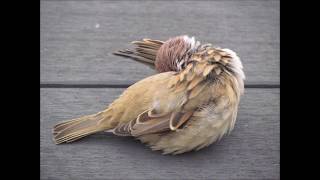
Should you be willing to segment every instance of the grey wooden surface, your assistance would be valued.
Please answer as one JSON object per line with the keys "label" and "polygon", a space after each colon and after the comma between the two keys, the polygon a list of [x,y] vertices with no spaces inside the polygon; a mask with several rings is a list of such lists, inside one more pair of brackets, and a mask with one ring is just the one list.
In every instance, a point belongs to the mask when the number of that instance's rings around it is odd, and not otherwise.
{"label": "grey wooden surface", "polygon": [[[173,36],[185,34],[197,37],[201,42],[209,42],[219,46],[232,49],[238,53],[243,62],[247,77],[247,83],[279,83],[279,2],[262,0],[230,1],[224,1],[115,1],[41,1],[41,82],[60,81],[100,81],[107,82],[111,80],[124,81],[136,81],[155,72],[144,66],[111,54],[113,51],[129,47],[129,42],[146,37],[164,40]],[[123,76],[124,71],[131,76]]]}
{"label": "grey wooden surface", "polygon": [[[45,88],[51,86],[41,86],[40,141],[40,179],[183,179],[279,179],[280,150],[279,133],[279,88],[269,85],[279,85],[279,0],[242,0],[184,1],[152,1],[124,0],[120,1],[106,0],[41,0],[41,14],[40,26],[41,84],[59,83],[62,88]],[[111,52],[120,49],[130,47],[128,42],[146,37],[164,39],[181,34],[188,34],[194,36],[203,42],[208,42],[235,50],[242,59],[247,77],[246,85],[250,85],[241,101],[238,118],[234,131],[219,142],[203,150],[176,156],[164,155],[152,151],[138,141],[125,137],[119,137],[106,133],[100,133],[83,139],[75,143],[57,146],[52,141],[52,126],[60,121],[100,111],[121,94],[123,88],[84,88],[88,85],[115,85],[132,83],[154,73],[151,69],[132,61],[113,56]],[[251,86],[257,84],[266,86]]]}

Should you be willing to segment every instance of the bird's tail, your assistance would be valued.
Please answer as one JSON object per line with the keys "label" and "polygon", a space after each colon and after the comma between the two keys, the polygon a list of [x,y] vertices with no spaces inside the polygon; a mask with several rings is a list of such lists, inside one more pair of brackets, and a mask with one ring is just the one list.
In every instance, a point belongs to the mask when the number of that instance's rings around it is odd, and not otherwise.
{"label": "bird's tail", "polygon": [[99,112],[99,113],[91,115],[85,116],[79,118],[73,119],[56,124],[53,129],[54,140],[56,144],[67,143],[74,141],[86,136],[102,131],[109,129],[111,129],[105,126],[102,126],[99,122],[105,118],[106,118],[103,113],[105,112]]}
{"label": "bird's tail", "polygon": [[136,46],[134,50],[127,49],[125,50],[120,50],[113,53],[115,55],[125,57],[139,62],[149,66],[154,69],[154,65],[156,58],[157,52],[164,42],[163,41],[148,39],[144,39],[141,41],[134,41],[131,43],[136,45]]}

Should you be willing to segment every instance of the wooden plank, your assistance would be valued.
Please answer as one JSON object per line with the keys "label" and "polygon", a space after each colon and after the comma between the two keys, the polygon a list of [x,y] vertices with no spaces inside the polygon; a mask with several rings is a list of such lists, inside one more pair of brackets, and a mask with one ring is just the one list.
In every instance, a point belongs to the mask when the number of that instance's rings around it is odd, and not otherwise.
{"label": "wooden plank", "polygon": [[58,146],[53,143],[51,131],[52,126],[62,120],[100,111],[121,94],[124,89],[67,89],[41,88],[41,137],[40,141],[41,159],[41,179],[165,179],[279,179],[280,148],[279,135],[279,89],[247,89],[240,105],[239,116],[234,131],[219,142],[201,151],[188,153],[177,156],[165,156],[151,150],[139,142],[127,137],[119,137],[106,133],[96,134],[73,143]]}
{"label": "wooden plank", "polygon": [[249,1],[200,1],[196,3],[189,1],[112,1],[41,1],[41,50],[41,81],[46,83],[52,81],[99,81],[103,82],[116,81],[130,81],[134,82],[142,78],[154,74],[153,70],[129,60],[114,56],[110,53],[116,50],[131,47],[127,44],[133,40],[137,40],[146,37],[165,40],[170,37],[183,34],[188,34],[196,37],[202,42],[208,42],[235,50],[242,59],[247,77],[247,83],[279,84],[279,1],[267,1],[251,0]]}

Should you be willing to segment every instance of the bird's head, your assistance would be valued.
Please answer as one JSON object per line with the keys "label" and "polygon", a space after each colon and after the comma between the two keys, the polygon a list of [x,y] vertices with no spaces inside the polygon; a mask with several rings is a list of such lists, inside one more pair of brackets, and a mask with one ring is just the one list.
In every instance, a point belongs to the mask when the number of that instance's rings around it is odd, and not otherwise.
{"label": "bird's head", "polygon": [[191,38],[185,35],[183,36],[178,36],[170,39],[164,42],[164,43],[158,50],[155,62],[155,67],[158,72],[177,71],[179,71],[185,68],[189,61],[192,54],[197,50],[200,45],[200,41],[195,41],[194,37]]}
{"label": "bird's head", "polygon": [[172,38],[164,42],[159,49],[156,56],[155,65],[155,69],[159,72],[175,71],[178,72],[182,71],[186,68],[189,63],[196,61],[208,61],[212,64],[215,64],[217,68],[221,70],[222,74],[230,75],[236,77],[239,82],[241,87],[243,86],[243,81],[245,77],[242,64],[240,59],[235,52],[229,49],[222,49],[218,47],[214,47],[210,44],[200,44],[200,42],[195,40],[194,37],[191,38],[185,35]]}
{"label": "bird's head", "polygon": [[[194,55],[201,54],[207,57],[213,56],[214,54],[207,56],[205,52],[209,49],[218,49],[218,51],[223,52],[222,57],[225,53],[227,61],[224,62],[226,63],[222,63],[216,62],[223,66],[221,68],[231,72],[232,73],[236,74],[242,78],[240,79],[245,79],[243,71],[242,72],[243,67],[240,59],[235,52],[229,49],[213,48],[211,44],[206,44],[202,45],[199,41],[196,41],[194,37],[189,37],[186,35],[182,35],[184,36],[179,36],[169,39],[162,44],[157,53],[155,63],[155,67],[158,72],[174,71],[178,72],[182,70],[191,62]],[[204,59],[208,58],[202,57]]]}

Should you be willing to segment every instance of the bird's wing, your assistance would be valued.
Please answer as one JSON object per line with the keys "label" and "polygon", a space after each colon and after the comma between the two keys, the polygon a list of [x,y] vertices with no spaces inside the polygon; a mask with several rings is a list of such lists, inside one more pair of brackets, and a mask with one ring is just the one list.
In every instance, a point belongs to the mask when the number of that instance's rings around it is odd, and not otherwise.
{"label": "bird's wing", "polygon": [[146,38],[141,41],[134,41],[131,43],[136,45],[136,46],[133,51],[129,49],[121,50],[117,51],[113,53],[115,55],[125,57],[139,62],[149,66],[150,67],[154,69],[154,64],[156,57],[158,51],[161,46],[164,42],[159,40],[146,39]]}
{"label": "bird's wing", "polygon": [[190,111],[185,113],[177,112],[173,112],[163,115],[157,116],[159,115],[151,115],[152,110],[147,110],[139,115],[138,118],[131,121],[127,123],[119,125],[118,127],[114,129],[113,133],[117,135],[128,136],[139,136],[147,134],[158,133],[159,133],[172,130],[173,131],[181,127],[182,127],[183,124],[187,122],[192,115],[194,111]]}
{"label": "bird's wing", "polygon": [[[144,110],[138,115],[130,121],[122,122],[115,128],[113,132],[118,135],[129,136],[139,136],[154,133],[160,133],[166,131],[173,131],[182,127],[190,118],[197,109],[204,105],[214,98],[214,96],[218,96],[221,91],[216,82],[214,85],[206,76],[216,76],[221,73],[219,66],[205,61],[203,62],[195,62],[188,65],[185,70],[179,73],[174,73],[164,79],[158,79],[158,81],[153,84],[144,83],[148,90],[144,92],[144,98],[148,97],[148,100],[150,100],[148,108]],[[156,74],[155,77],[160,76],[165,73]]]}

